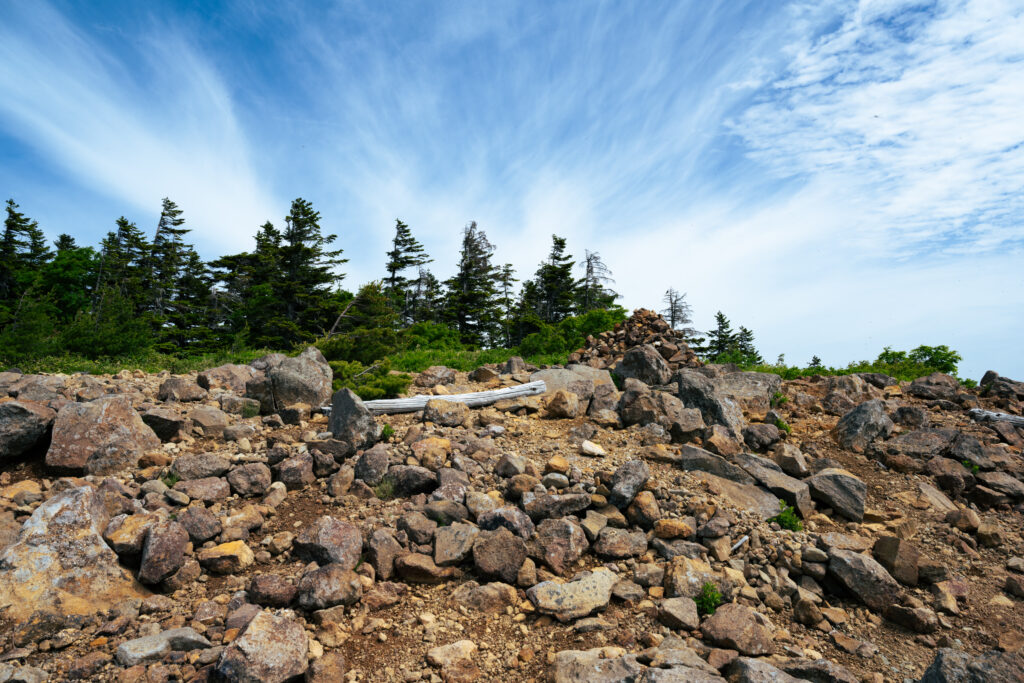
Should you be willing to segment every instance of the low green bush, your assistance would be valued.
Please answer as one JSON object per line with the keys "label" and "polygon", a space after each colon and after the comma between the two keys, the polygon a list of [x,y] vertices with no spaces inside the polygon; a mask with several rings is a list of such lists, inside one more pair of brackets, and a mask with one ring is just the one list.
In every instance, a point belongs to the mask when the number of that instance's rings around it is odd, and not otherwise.
{"label": "low green bush", "polygon": [[390,360],[380,360],[368,367],[357,361],[330,361],[330,365],[334,373],[333,390],[337,391],[344,387],[349,388],[364,400],[373,400],[396,397],[405,392],[413,380],[409,375],[402,373],[392,373]]}
{"label": "low green bush", "polygon": [[793,507],[788,505],[783,501],[779,501],[780,513],[774,517],[770,518],[768,521],[777,523],[783,528],[792,531],[802,531],[803,527],[802,523]]}
{"label": "low green bush", "polygon": [[704,615],[711,615],[715,613],[716,608],[722,604],[722,596],[716,585],[711,582],[705,582],[702,586],[699,594],[694,598],[699,614]]}

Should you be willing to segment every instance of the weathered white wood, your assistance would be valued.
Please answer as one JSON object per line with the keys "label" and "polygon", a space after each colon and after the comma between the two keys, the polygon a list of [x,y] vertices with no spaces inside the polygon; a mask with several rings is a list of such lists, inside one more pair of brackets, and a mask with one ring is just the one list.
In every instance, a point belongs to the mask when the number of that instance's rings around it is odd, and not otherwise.
{"label": "weathered white wood", "polygon": [[969,410],[970,415],[977,421],[998,421],[1007,422],[1016,426],[1024,427],[1024,417],[1011,415],[1005,413],[989,411],[977,408]]}
{"label": "weathered white wood", "polygon": [[[437,399],[452,402],[463,403],[470,407],[478,407],[492,404],[500,400],[525,396],[541,394],[546,391],[546,385],[544,381],[536,381],[517,386],[479,392],[453,395],[422,395],[405,398],[365,401],[364,406],[373,414],[391,414],[411,412],[415,412],[423,409],[429,400]],[[330,406],[325,406],[323,411],[330,413]]]}

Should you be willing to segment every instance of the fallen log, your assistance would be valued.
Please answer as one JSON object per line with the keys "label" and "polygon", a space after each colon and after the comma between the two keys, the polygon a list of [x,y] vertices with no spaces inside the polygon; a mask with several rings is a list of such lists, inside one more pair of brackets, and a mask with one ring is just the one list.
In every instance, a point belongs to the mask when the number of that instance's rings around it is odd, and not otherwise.
{"label": "fallen log", "polygon": [[[415,412],[423,409],[428,401],[436,399],[453,402],[463,403],[470,407],[479,407],[493,404],[500,400],[540,394],[546,392],[546,383],[542,380],[511,387],[463,394],[447,395],[422,395],[405,398],[364,401],[364,405],[372,414],[391,414]],[[330,406],[326,406],[322,409],[326,414],[330,414]]]}
{"label": "fallen log", "polygon": [[1007,422],[1015,426],[1024,427],[1024,417],[1011,415],[1005,413],[990,411],[977,408],[969,410],[969,413],[974,420],[981,422],[990,421]]}

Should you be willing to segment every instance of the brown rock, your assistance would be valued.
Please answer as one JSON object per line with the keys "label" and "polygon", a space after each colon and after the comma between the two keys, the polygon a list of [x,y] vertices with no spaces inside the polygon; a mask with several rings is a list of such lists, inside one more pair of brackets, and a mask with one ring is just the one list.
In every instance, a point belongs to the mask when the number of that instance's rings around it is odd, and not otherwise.
{"label": "brown rock", "polygon": [[742,654],[754,656],[770,654],[772,650],[772,630],[770,622],[762,615],[750,608],[736,603],[730,603],[721,606],[702,624],[701,629],[705,637],[717,646],[736,650]]}
{"label": "brown rock", "polygon": [[46,465],[60,471],[94,474],[108,474],[135,467],[145,451],[159,447],[160,441],[151,428],[146,425],[132,407],[130,400],[123,396],[113,396],[86,403],[67,403],[57,412],[50,447],[46,455]]}

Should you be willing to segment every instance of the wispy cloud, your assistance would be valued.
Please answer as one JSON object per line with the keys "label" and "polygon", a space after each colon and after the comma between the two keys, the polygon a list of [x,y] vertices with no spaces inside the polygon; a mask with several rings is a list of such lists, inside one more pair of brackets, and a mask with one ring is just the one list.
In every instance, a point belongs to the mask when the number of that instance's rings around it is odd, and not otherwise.
{"label": "wispy cloud", "polygon": [[79,28],[43,2],[11,5],[0,29],[0,114],[8,131],[32,145],[78,182],[113,198],[117,213],[158,212],[161,197],[172,196],[200,228],[194,237],[211,248],[235,248],[244,237],[246,246],[254,226],[282,211],[255,170],[247,137],[238,127],[229,90],[198,49],[173,26],[151,26],[151,30],[128,39],[123,33],[110,33],[104,43]]}
{"label": "wispy cloud", "polygon": [[[69,13],[38,3],[16,7],[0,29],[0,121],[5,133],[35,147],[44,163],[110,198],[110,219],[131,206],[153,212],[164,194],[183,205],[207,256],[246,249],[257,224],[281,216],[295,195],[311,199],[346,252],[349,287],[380,276],[394,218],[406,220],[430,251],[442,279],[453,270],[461,226],[476,219],[498,247],[497,258],[528,278],[549,249],[551,233],[567,237],[574,253],[597,249],[611,265],[627,306],[655,306],[668,286],[687,291],[704,327],[718,308],[755,331],[766,354],[806,362],[814,352],[832,364],[874,355],[883,344],[951,343],[967,355],[966,371],[978,375],[990,364],[1024,376],[1024,363],[1012,348],[1024,332],[1024,276],[1018,271],[1024,240],[1024,53],[1024,7],[1008,0],[900,0],[685,3],[347,3],[335,5],[235,1],[197,11],[162,3]],[[975,289],[993,294],[981,308]]]}

